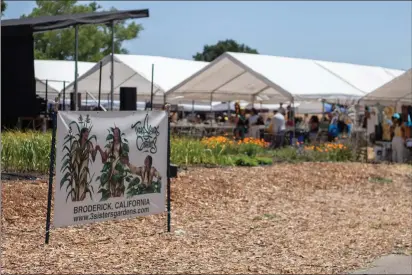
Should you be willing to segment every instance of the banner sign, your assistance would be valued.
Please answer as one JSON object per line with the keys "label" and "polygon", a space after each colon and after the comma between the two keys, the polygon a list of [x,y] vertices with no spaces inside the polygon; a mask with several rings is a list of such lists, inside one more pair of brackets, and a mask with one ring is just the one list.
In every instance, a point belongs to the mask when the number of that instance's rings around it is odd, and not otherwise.
{"label": "banner sign", "polygon": [[161,213],[165,211],[165,193],[167,182],[167,137],[168,133],[167,114],[162,111],[152,111],[90,112],[80,111],[78,112],[59,112],[57,120],[56,171],[56,179],[54,213],[54,226],[59,227],[82,224]]}

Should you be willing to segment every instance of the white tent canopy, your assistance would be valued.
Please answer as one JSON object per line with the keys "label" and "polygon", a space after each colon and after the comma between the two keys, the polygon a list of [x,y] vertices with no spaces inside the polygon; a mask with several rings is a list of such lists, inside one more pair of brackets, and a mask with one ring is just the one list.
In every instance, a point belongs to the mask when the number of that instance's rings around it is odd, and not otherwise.
{"label": "white tent canopy", "polygon": [[365,94],[369,93],[386,83],[404,73],[404,71],[400,70],[384,68],[376,66],[371,66],[359,65],[344,63],[331,62],[321,61],[314,61],[314,62],[350,85]]}
{"label": "white tent canopy", "polygon": [[189,104],[185,103],[181,104],[177,104],[180,109],[181,107],[184,112],[189,112],[193,111],[198,112],[209,112],[217,105],[221,103],[219,102],[212,102],[212,105],[208,104]]}
{"label": "white tent canopy", "polygon": [[399,75],[402,71],[392,70],[375,67],[293,58],[241,53],[232,53],[226,52],[207,66],[171,89],[167,93],[167,97],[182,96],[187,99],[202,100],[217,100],[221,101],[238,100],[256,101],[277,103],[294,100],[303,101],[325,99],[329,101],[341,101],[358,99],[379,86]]}
{"label": "white tent canopy", "polygon": [[[321,114],[323,110],[323,103],[318,101],[312,101],[308,102],[296,102],[292,105],[295,107],[295,114],[306,114],[304,113],[313,114]],[[244,108],[248,109],[252,109],[253,106],[256,109],[263,109],[271,111],[275,110],[279,110],[280,104],[270,104],[250,103]],[[286,106],[287,105],[282,106],[285,108]]]}
{"label": "white tent canopy", "polygon": [[[216,112],[225,112],[229,110],[233,111],[235,110],[235,106],[236,102],[230,101],[232,102],[221,102],[213,106],[213,111]],[[246,108],[249,103],[246,101],[241,100],[240,102],[239,100],[239,104],[241,108]]]}
{"label": "white tent canopy", "polygon": [[[271,104],[253,103],[248,103],[245,108],[248,110],[252,110],[250,109],[254,108],[258,110],[266,110],[271,111],[278,110],[280,106],[280,104]],[[295,103],[295,106],[299,104]]]}
{"label": "white tent canopy", "polygon": [[[292,105],[296,108],[296,114],[306,114],[304,113],[313,114],[318,114],[322,113],[323,109],[323,103],[319,101],[311,101],[309,102],[296,102]],[[245,101],[240,101],[239,103],[241,107],[249,110],[253,108],[258,109],[256,110],[262,109],[270,111],[278,110],[281,104],[275,104],[249,103]],[[227,111],[229,107],[227,103],[216,104],[214,107],[213,105],[213,111],[218,112],[223,112]],[[234,106],[235,102],[230,102],[230,110],[233,111],[235,110]],[[284,109],[287,106],[284,104]]]}
{"label": "white tent canopy", "polygon": [[295,104],[297,105],[296,111],[296,114],[321,114],[323,111],[323,103],[320,101],[310,101],[308,102],[300,102],[299,104]]}
{"label": "white tent canopy", "polygon": [[[245,109],[250,110],[253,108],[258,109],[256,110],[262,109],[271,111],[276,110],[279,108],[279,104],[270,104],[254,103],[250,103],[246,101],[240,100],[239,103],[240,107]],[[213,111],[216,112],[225,112],[229,110],[229,107],[231,111],[235,111],[235,103],[237,103],[232,101],[230,102],[223,102],[214,106],[213,107]]]}
{"label": "white tent canopy", "polygon": [[47,82],[47,85],[45,80],[44,82],[36,77],[35,76],[36,84],[36,93],[40,95],[44,95],[46,91],[46,86],[47,88],[47,92],[49,93],[58,94],[60,91],[55,88]]}
{"label": "white tent canopy", "polygon": [[373,91],[362,98],[361,101],[366,104],[374,104],[378,102],[382,104],[389,103],[389,104],[393,103],[412,104],[412,69],[409,69],[408,71],[397,77],[385,84],[379,87]]}
{"label": "white tent canopy", "polygon": [[[154,73],[153,90],[156,101],[163,101],[164,92],[168,90],[180,82],[189,77],[208,64],[207,62],[203,62],[179,59],[153,56],[114,54],[114,88],[115,98],[119,97],[120,87],[137,87],[137,96],[138,100],[145,100],[150,99],[152,72],[152,64],[154,64]],[[97,98],[98,94],[99,82],[100,61],[97,64],[78,78],[78,92],[82,93],[88,92]],[[111,71],[111,54],[101,60],[102,64],[102,74],[101,91],[102,95],[111,93],[111,81],[110,77]],[[69,90],[74,90],[72,82],[68,87]]]}
{"label": "white tent canopy", "polygon": [[[35,68],[36,88],[36,92],[40,95],[44,95],[46,90],[46,81],[47,79],[48,93],[52,94],[56,94],[62,91],[64,87],[64,82],[66,82],[66,87],[72,82],[74,81],[75,75],[75,61],[45,60],[35,60],[34,63]],[[94,66],[96,64],[92,62],[78,62],[78,74],[80,75],[84,73]]]}

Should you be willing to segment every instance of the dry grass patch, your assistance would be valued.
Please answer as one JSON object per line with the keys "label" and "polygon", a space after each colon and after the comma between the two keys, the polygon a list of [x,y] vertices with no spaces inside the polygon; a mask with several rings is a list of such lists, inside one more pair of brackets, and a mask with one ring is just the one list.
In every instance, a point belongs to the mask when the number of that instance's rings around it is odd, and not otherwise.
{"label": "dry grass patch", "polygon": [[[84,273],[109,273],[113,274],[136,273],[193,273],[225,273],[230,274],[249,273],[337,273],[350,271],[364,266],[380,255],[396,251],[411,251],[412,184],[410,167],[357,164],[313,163],[303,163],[294,165],[283,164],[272,167],[209,169],[195,169],[183,173],[173,182],[172,195],[173,201],[172,234],[164,233],[166,228],[166,216],[161,215],[52,230],[50,246],[43,246],[47,189],[46,182],[14,182],[4,184],[3,197],[2,266],[5,273],[79,274]],[[375,178],[391,179],[383,182],[371,180]]]}

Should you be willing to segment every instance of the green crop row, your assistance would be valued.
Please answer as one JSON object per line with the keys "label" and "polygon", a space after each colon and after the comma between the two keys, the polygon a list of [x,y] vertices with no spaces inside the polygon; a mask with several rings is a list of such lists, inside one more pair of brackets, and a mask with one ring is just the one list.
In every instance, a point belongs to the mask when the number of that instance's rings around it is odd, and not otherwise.
{"label": "green crop row", "polygon": [[[307,146],[295,147],[289,147],[278,150],[268,150],[265,143],[260,141],[233,142],[223,137],[217,137],[200,140],[190,138],[178,137],[172,137],[171,142],[171,162],[180,166],[205,165],[212,166],[246,166],[269,165],[275,160],[276,162],[281,161],[296,162],[301,161],[349,161],[353,159],[351,150],[345,146],[332,146],[327,144],[315,149]],[[2,171],[29,172],[47,173],[49,168],[51,141],[51,133],[8,131],[2,133],[1,138],[2,145],[1,158]]]}

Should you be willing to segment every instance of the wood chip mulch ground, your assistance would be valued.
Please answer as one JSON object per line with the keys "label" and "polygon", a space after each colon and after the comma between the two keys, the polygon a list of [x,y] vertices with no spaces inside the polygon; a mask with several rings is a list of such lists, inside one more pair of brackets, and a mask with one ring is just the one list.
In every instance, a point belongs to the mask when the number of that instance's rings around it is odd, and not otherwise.
{"label": "wood chip mulch ground", "polygon": [[1,258],[2,272],[25,274],[85,274],[98,273],[123,274],[127,273],[204,274],[298,273],[303,274],[349,272],[365,266],[379,256],[394,252],[403,253],[412,250],[412,171],[410,166],[316,163],[282,164],[271,167],[210,169],[194,169],[183,172],[172,182],[172,233],[166,233],[166,214],[52,230],[50,244],[45,247],[44,242],[47,184],[44,180],[3,182],[2,254]]}

